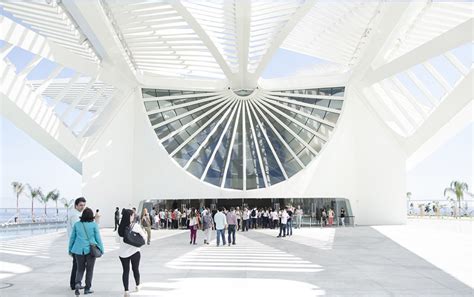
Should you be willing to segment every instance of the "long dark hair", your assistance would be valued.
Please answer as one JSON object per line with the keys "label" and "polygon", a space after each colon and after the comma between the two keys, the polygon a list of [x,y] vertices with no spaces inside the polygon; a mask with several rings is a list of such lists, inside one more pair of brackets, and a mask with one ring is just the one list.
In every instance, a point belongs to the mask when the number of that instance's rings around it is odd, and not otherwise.
{"label": "long dark hair", "polygon": [[125,228],[130,226],[131,224],[130,218],[133,213],[134,212],[130,209],[123,209],[122,212],[122,218],[119,224],[118,231],[119,236],[122,237],[123,237],[125,232]]}

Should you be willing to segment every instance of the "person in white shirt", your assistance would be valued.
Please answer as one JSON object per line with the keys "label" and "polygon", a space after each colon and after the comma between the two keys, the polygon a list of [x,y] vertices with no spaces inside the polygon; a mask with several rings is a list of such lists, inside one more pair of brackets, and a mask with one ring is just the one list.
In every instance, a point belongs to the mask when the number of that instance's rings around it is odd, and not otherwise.
{"label": "person in white shirt", "polygon": [[[80,217],[82,212],[86,206],[86,200],[84,197],[80,197],[75,200],[74,207],[74,209],[68,213],[67,222],[67,229],[68,239],[69,237],[70,239],[74,224],[80,220]],[[76,257],[73,256],[73,263],[70,278],[70,286],[71,290],[75,290],[75,282],[77,267]],[[84,288],[81,284],[80,287],[82,289]]]}
{"label": "person in white shirt", "polygon": [[279,217],[277,212],[274,208],[274,211],[273,209],[271,213],[272,225],[272,229],[277,228],[278,226]]}
{"label": "person in white shirt", "polygon": [[132,210],[128,209],[124,209],[122,212],[122,219],[119,225],[117,236],[117,241],[120,242],[120,246],[118,254],[123,268],[122,279],[125,292],[124,296],[129,296],[129,284],[130,262],[131,264],[133,273],[136,285],[136,291],[139,291],[140,287],[140,277],[139,266],[141,255],[140,248],[129,244],[124,242],[123,238],[126,232],[130,230],[139,234],[145,239],[146,235],[142,228],[136,223],[135,218],[135,214]]}
{"label": "person in white shirt", "polygon": [[250,222],[249,220],[250,216],[249,210],[246,208],[245,207],[243,213],[242,217],[243,221],[242,226],[242,231],[248,231]]}
{"label": "person in white shirt", "polygon": [[221,245],[220,244],[220,238],[222,238],[222,241],[224,246],[226,245],[225,234],[225,228],[227,227],[227,223],[226,216],[223,211],[224,211],[224,208],[222,208],[215,214],[214,218],[215,226],[216,226],[216,230],[217,246]]}
{"label": "person in white shirt", "polygon": [[242,219],[242,213],[239,207],[236,207],[236,211],[235,212],[237,219],[237,231],[239,231],[241,227],[241,221],[242,223],[241,217]]}
{"label": "person in white shirt", "polygon": [[302,221],[303,211],[300,206],[301,205],[298,205],[296,211],[295,210],[296,218],[296,228],[301,228]]}
{"label": "person in white shirt", "polygon": [[[287,212],[286,209],[283,209],[281,213],[281,217],[280,230],[279,235],[276,237],[286,237],[286,228],[288,217],[289,217]],[[283,236],[282,234],[283,232]]]}

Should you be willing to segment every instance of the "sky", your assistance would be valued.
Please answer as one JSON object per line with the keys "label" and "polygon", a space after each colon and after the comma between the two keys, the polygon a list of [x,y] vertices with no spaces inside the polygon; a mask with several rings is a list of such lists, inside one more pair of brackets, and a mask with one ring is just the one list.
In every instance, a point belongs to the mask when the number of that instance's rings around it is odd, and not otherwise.
{"label": "sky", "polygon": [[[63,197],[70,199],[81,195],[81,176],[67,165],[35,141],[5,118],[0,115],[0,208],[7,207],[15,207],[16,202],[11,185],[12,180],[41,187],[45,193],[57,188]],[[412,192],[412,199],[444,199],[442,195],[444,188],[448,186],[452,180],[460,180],[468,182],[470,187],[474,187],[473,182],[473,153],[474,124],[471,123],[460,131],[428,157],[407,173],[407,191]],[[266,79],[275,78],[304,73],[322,65],[332,65],[329,61],[297,53],[283,49],[279,49],[261,76]],[[20,70],[26,66],[32,55],[20,49],[16,49],[9,54],[10,61]],[[43,61],[39,67],[30,73],[27,79],[44,79],[56,66],[53,62]],[[472,44],[456,49],[455,53],[466,66],[472,66]],[[71,69],[66,69],[58,76],[63,77],[71,77],[74,73]],[[29,207],[31,202],[25,197],[20,200],[21,207]],[[439,86],[432,84],[432,88],[436,93]],[[64,106],[58,105],[56,109],[63,110]],[[442,66],[443,60],[434,61]],[[0,48],[4,43],[0,39]],[[445,67],[446,73],[450,70]]]}

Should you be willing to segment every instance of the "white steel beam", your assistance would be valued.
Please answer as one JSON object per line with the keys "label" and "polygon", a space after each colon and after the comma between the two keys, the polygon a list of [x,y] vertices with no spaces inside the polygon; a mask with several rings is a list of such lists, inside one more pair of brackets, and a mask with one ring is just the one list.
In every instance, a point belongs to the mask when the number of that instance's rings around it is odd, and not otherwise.
{"label": "white steel beam", "polygon": [[248,88],[252,88],[256,87],[259,78],[266,67],[275,53],[287,37],[289,33],[293,30],[296,25],[309,11],[313,7],[316,2],[315,0],[307,0],[301,5],[297,9],[276,36],[274,36],[270,46],[265,53],[256,69],[254,73],[247,73],[247,78],[245,83],[242,87]]}
{"label": "white steel beam", "polygon": [[180,1],[174,0],[170,0],[170,3],[173,7],[184,19],[192,28],[194,31],[200,38],[204,44],[209,50],[216,61],[225,75],[230,81],[232,78],[232,72],[229,66],[219,51],[214,43],[195,18],[191,14],[183,5]]}
{"label": "white steel beam", "polygon": [[231,141],[229,147],[224,170],[221,184],[221,188],[224,188],[225,184],[230,161],[233,150],[233,147],[237,130],[238,128],[238,123],[241,115],[240,112],[242,106],[242,102],[243,101],[239,100],[238,105],[237,115],[235,119],[235,122],[233,132],[231,137]]}
{"label": "white steel beam", "polygon": [[437,56],[444,54],[450,50],[469,42],[472,42],[472,35],[469,34],[474,26],[474,19],[471,19],[442,34],[420,46],[396,59],[374,70],[366,75],[365,82],[369,85],[394,75]]}
{"label": "white steel beam", "polygon": [[212,154],[201,177],[201,181],[204,180],[210,167],[221,144],[223,139],[227,132],[231,123],[235,113],[238,109],[238,105],[237,104],[232,107],[232,113],[229,118],[224,129]]}

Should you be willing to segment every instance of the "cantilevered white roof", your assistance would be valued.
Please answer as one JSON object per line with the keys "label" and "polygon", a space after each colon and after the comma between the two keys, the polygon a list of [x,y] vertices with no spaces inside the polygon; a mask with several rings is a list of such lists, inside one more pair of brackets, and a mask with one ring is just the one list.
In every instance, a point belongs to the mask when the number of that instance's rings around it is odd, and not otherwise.
{"label": "cantilevered white roof", "polygon": [[[250,105],[268,108],[275,91],[344,87],[346,101],[355,93],[393,132],[394,136],[408,143],[419,143],[413,138],[424,139],[430,134],[420,127],[448,120],[449,106],[464,100],[472,100],[472,95],[466,94],[472,78],[472,52],[473,4],[469,2],[410,1],[390,2],[385,1],[247,0],[158,0],[154,1],[114,0],[80,1],[66,0],[0,1],[0,64],[7,80],[1,81],[6,98],[14,96],[12,84],[44,103],[78,142],[82,143],[110,118],[129,94],[137,94],[137,89],[166,90],[241,94],[256,91],[267,99],[256,97]],[[303,59],[317,59],[319,63],[309,65],[292,75],[269,79],[261,77],[268,65],[286,62],[275,59],[275,54],[284,49],[299,55]]]}

